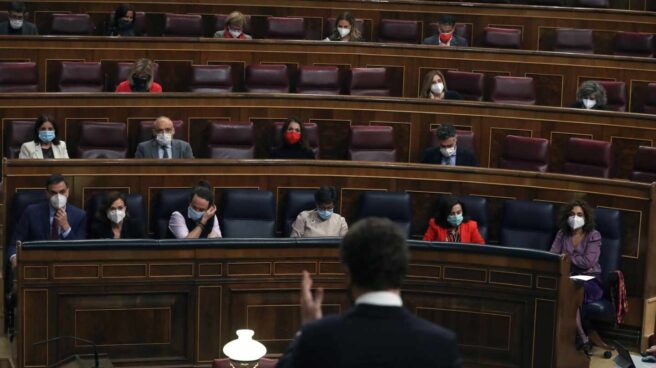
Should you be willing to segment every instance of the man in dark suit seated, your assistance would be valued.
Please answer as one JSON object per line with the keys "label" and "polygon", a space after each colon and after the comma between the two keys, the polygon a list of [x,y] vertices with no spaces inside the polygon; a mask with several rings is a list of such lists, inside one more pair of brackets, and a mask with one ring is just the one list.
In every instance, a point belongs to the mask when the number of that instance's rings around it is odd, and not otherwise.
{"label": "man in dark suit seated", "polygon": [[78,240],[86,238],[86,215],[84,211],[66,202],[69,195],[69,187],[64,177],[59,174],[52,174],[46,182],[46,189],[49,201],[30,205],[25,210],[16,226],[12,240],[9,244],[7,254],[14,269],[17,265],[16,250],[16,241],[65,240]]}
{"label": "man in dark suit seated", "polygon": [[388,219],[369,218],[356,223],[343,239],[341,247],[341,258],[347,269],[350,281],[349,296],[355,300],[355,306],[341,316],[335,315],[322,318],[321,306],[324,290],[317,289],[314,298],[311,291],[312,281],[308,273],[304,270],[301,294],[301,309],[304,326],[277,365],[278,368],[300,368],[425,367],[438,368],[461,367],[461,361],[454,333],[417,317],[404,308],[399,289],[408,269],[408,250],[404,233]]}
{"label": "man in dark suit seated", "polygon": [[37,27],[32,23],[25,20],[27,14],[25,4],[20,1],[13,1],[9,3],[8,10],[8,21],[0,22],[0,35],[38,35]]}
{"label": "man in dark suit seated", "polygon": [[478,162],[473,152],[457,146],[456,130],[452,125],[444,124],[438,127],[436,132],[437,146],[427,149],[421,162],[423,163],[440,164],[455,166],[478,166]]}
{"label": "man in dark suit seated", "polygon": [[149,158],[172,159],[192,159],[194,158],[191,146],[187,142],[173,138],[175,131],[173,123],[167,116],[160,116],[155,121],[153,127],[153,138],[149,140],[139,143],[135,154],[135,158]]}
{"label": "man in dark suit seated", "polygon": [[434,45],[446,47],[468,47],[468,42],[465,38],[455,35],[454,31],[456,23],[455,18],[451,15],[442,15],[438,22],[438,33],[434,35],[424,39],[422,43],[428,45]]}

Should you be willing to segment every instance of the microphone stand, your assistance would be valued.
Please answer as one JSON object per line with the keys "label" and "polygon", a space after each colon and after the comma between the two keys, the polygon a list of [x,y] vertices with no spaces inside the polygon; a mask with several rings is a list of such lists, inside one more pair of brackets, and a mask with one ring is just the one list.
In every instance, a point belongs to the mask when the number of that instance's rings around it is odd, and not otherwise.
{"label": "microphone stand", "polygon": [[81,338],[74,336],[60,336],[52,338],[35,342],[32,346],[35,346],[65,339],[71,339],[89,344],[91,344],[93,348],[94,364],[94,368],[99,368],[99,359],[95,342],[87,339]]}

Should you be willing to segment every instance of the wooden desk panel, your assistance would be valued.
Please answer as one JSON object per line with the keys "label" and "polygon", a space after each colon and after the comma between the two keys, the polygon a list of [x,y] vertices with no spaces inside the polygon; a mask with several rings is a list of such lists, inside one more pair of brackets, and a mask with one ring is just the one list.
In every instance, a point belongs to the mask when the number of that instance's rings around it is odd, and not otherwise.
{"label": "wooden desk panel", "polygon": [[[113,361],[123,366],[136,366],[173,364],[183,367],[206,365],[221,355],[221,346],[234,338],[234,330],[241,328],[255,329],[255,338],[266,345],[270,357],[283,353],[300,326],[298,292],[301,268],[309,269],[317,286],[325,287],[324,314],[342,313],[349,308],[345,276],[339,265],[337,241],[305,243],[286,240],[264,245],[218,241],[194,242],[113,249],[102,242],[79,249],[21,249],[19,293],[21,299],[18,319],[22,327],[18,340],[18,366],[43,366],[74,353],[89,353],[89,347],[65,341],[50,347],[31,345],[38,339],[62,335],[75,335],[96,341],[99,351],[108,353]],[[582,288],[568,279],[569,260],[558,256],[488,249],[481,250],[478,246],[438,246],[426,249],[424,242],[416,242],[411,251],[412,259],[403,289],[404,304],[411,312],[456,331],[466,366],[490,365],[514,367],[588,367],[588,359],[574,348],[576,308],[582,297]],[[227,271],[210,277],[200,271],[218,266]],[[107,277],[112,269],[123,269],[124,278]],[[149,272],[127,276],[136,266],[144,266]],[[189,267],[190,278],[179,274],[178,269]],[[284,271],[286,266],[293,266],[293,271]],[[96,271],[86,274],[80,271],[87,269]]]}
{"label": "wooden desk panel", "polygon": [[[373,190],[408,192],[411,196],[413,212],[412,236],[416,238],[423,234],[438,196],[447,193],[488,197],[490,217],[488,242],[498,243],[503,201],[507,199],[520,199],[549,202],[558,206],[574,198],[584,198],[594,206],[621,210],[624,223],[622,265],[631,306],[624,323],[630,326],[642,326],[643,337],[653,333],[653,325],[646,324],[642,317],[656,312],[656,304],[645,302],[656,296],[656,247],[652,247],[656,233],[656,225],[653,218],[655,190],[653,186],[622,181],[489,169],[400,164],[324,161],[267,161],[183,160],[165,163],[158,160],[70,160],[49,162],[36,160],[8,160],[3,167],[6,199],[10,204],[15,191],[31,188],[42,188],[49,173],[58,171],[67,177],[71,187],[71,203],[83,207],[91,194],[99,190],[119,190],[142,194],[149,210],[157,192],[163,188],[189,187],[201,179],[208,180],[214,187],[219,199],[224,188],[256,188],[273,191],[276,195],[278,215],[288,190],[303,188],[317,188],[321,185],[334,185],[339,191],[339,208],[350,224],[356,220],[359,194],[364,191]],[[248,271],[221,266],[204,269],[207,274],[260,273],[264,271],[258,269]],[[131,272],[137,277],[145,277],[146,268],[135,267]],[[89,277],[96,275],[96,271],[86,270]],[[113,270],[112,275],[125,275]],[[152,222],[154,214],[148,213]],[[282,224],[280,217],[276,223]]]}
{"label": "wooden desk panel", "polygon": [[551,142],[550,169],[558,173],[565,159],[566,142],[570,136],[601,140],[613,143],[613,153],[617,166],[617,177],[627,179],[633,167],[633,157],[639,145],[653,146],[656,139],[656,116],[652,115],[589,111],[584,110],[452,101],[436,102],[414,99],[401,99],[341,96],[317,96],[281,94],[172,94],[139,96],[127,94],[116,95],[100,94],[40,94],[0,95],[0,113],[3,134],[9,121],[13,119],[33,119],[41,113],[48,112],[53,114],[66,141],[71,157],[76,157],[80,127],[84,121],[128,122],[129,156],[136,150],[139,121],[153,119],[161,115],[185,121],[189,129],[188,136],[196,157],[206,157],[209,120],[228,120],[236,122],[253,122],[256,130],[257,157],[266,158],[272,139],[272,123],[297,114],[302,120],[316,122],[319,126],[321,154],[323,159],[343,160],[347,158],[349,129],[351,125],[388,125],[394,128],[396,144],[401,162],[419,162],[425,149],[430,145],[429,130],[442,123],[452,123],[460,129],[471,130],[475,133],[475,150],[482,167],[498,167],[503,150],[503,138],[510,134],[544,138]]}
{"label": "wooden desk panel", "polygon": [[146,38],[130,39],[95,37],[27,37],[22,38],[0,37],[0,48],[5,56],[1,60],[32,60],[39,64],[39,91],[56,91],[61,60],[103,61],[109,91],[115,88],[113,79],[116,61],[129,61],[148,56],[160,64],[160,79],[165,91],[186,91],[190,64],[230,64],[240,71],[248,64],[267,63],[287,64],[294,69],[302,65],[339,65],[343,68],[385,66],[394,71],[390,83],[398,96],[417,97],[423,75],[432,69],[482,72],[487,75],[486,90],[490,88],[492,75],[528,76],[534,78],[538,105],[568,106],[576,99],[575,94],[579,84],[588,79],[614,80],[626,82],[628,106],[638,111],[643,89],[649,81],[656,81],[656,60],[647,58],[633,58],[593,55],[582,55],[514,50],[434,48],[420,45],[388,45],[368,43],[352,44],[329,44],[321,42],[256,40],[243,42],[232,42],[225,40],[166,38]]}

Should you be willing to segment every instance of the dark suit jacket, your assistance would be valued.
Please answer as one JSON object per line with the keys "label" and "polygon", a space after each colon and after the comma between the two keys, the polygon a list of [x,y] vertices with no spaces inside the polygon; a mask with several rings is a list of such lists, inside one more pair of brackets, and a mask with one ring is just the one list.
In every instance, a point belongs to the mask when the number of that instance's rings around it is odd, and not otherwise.
{"label": "dark suit jacket", "polygon": [[[457,148],[456,153],[456,166],[479,166],[476,158],[472,152],[461,148]],[[433,147],[426,150],[421,163],[442,164],[443,155],[441,153],[439,147]]]}
{"label": "dark suit jacket", "polygon": [[[22,31],[22,35],[38,35],[38,31],[36,27],[33,23],[25,21],[24,21],[21,29]],[[3,21],[5,22],[0,22],[0,35],[8,35],[9,33],[9,22],[7,21]]]}
{"label": "dark suit jacket", "polygon": [[[468,46],[468,41],[464,38],[453,34],[450,44],[450,46],[455,47],[455,46],[466,47]],[[423,40],[422,44],[433,45],[439,45],[439,34],[438,34],[431,36]]]}
{"label": "dark suit jacket", "polygon": [[344,316],[329,316],[305,326],[298,337],[292,342],[288,350],[278,363],[277,368],[360,368],[364,367],[391,368],[421,367],[442,368],[461,367],[461,361],[454,333],[415,316],[402,307],[390,307],[361,304],[349,310]]}
{"label": "dark suit jacket", "polygon": [[[135,158],[159,158],[159,145],[155,139],[151,139],[140,143],[139,144],[135,153]],[[191,146],[187,142],[176,139],[172,139],[171,148],[173,159],[190,159],[194,158]]]}
{"label": "dark suit jacket", "polygon": [[[144,224],[136,218],[126,217],[123,222],[123,225],[121,229],[121,239],[142,239],[146,238],[145,229]],[[89,239],[113,239],[114,235],[109,220],[104,221],[94,218],[90,228]]]}
{"label": "dark suit jacket", "polygon": [[[49,220],[49,212],[50,204],[46,202],[29,205],[23,213],[15,229],[12,240],[8,246],[7,255],[7,259],[16,253],[16,241],[31,241],[50,240],[51,226]],[[71,230],[67,237],[60,240],[75,240],[86,239],[86,215],[84,211],[72,205],[66,204],[66,211]]]}

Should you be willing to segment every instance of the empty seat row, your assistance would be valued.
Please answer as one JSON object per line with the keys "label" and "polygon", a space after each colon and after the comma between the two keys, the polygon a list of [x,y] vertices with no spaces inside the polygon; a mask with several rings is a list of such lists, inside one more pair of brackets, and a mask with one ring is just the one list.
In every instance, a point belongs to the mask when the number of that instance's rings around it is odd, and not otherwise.
{"label": "empty seat row", "polygon": [[[218,216],[222,234],[225,238],[268,238],[275,237],[278,229],[282,230],[282,236],[290,236],[292,223],[300,212],[316,208],[313,189],[288,190],[281,201],[280,222],[278,227],[275,195],[271,191],[252,189],[223,189],[218,204]],[[543,250],[549,250],[557,229],[555,204],[520,200],[505,200],[503,204],[499,241],[500,245]],[[150,211],[146,210],[143,195],[133,193],[125,197],[131,216],[150,226],[151,231],[155,238],[163,239],[172,237],[168,229],[169,218],[174,211],[184,211],[189,204],[192,189],[184,188],[160,189],[152,201]],[[410,193],[404,192],[365,191],[360,194],[354,220],[370,217],[387,217],[400,227],[407,236],[411,235],[413,215]],[[462,196],[458,199],[463,203],[470,218],[477,222],[482,237],[487,240],[492,222],[490,218],[487,198],[478,196]],[[597,229],[601,232],[604,242],[621,242],[622,226],[620,211],[603,208],[596,208]],[[41,190],[26,190],[15,193],[11,206],[14,219],[18,218],[29,204],[47,201],[47,195]],[[92,218],[99,208],[106,193],[98,192],[91,196],[85,206],[88,218]],[[15,223],[10,219],[8,224],[10,233]],[[153,214],[149,223],[147,213]]]}
{"label": "empty seat row", "polygon": [[[614,39],[614,55],[637,57],[654,57],[654,34],[631,32],[616,32]],[[594,46],[594,34],[592,29],[581,29],[559,28],[555,30],[555,38],[553,51],[564,52],[584,53],[591,54],[595,53]]]}

